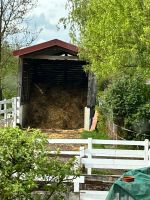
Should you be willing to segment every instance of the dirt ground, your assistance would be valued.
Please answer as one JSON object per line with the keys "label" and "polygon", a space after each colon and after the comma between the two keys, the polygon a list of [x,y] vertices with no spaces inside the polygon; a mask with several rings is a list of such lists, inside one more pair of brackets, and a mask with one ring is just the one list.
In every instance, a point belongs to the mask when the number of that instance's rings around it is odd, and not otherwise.
{"label": "dirt ground", "polygon": [[76,139],[80,138],[81,132],[84,130],[82,129],[77,129],[69,130],[53,129],[42,129],[42,131],[48,135],[48,137],[52,139],[52,138],[57,139],[55,138],[62,139]]}
{"label": "dirt ground", "polygon": [[[67,130],[49,129],[42,129],[42,132],[46,134],[46,136],[47,134],[49,139],[79,139],[82,131],[84,130],[82,129]],[[58,144],[52,145],[53,144],[49,145],[49,149],[51,150],[55,150],[57,149],[69,151],[74,150],[79,150],[79,149],[81,145],[79,144],[80,145],[72,144]]]}

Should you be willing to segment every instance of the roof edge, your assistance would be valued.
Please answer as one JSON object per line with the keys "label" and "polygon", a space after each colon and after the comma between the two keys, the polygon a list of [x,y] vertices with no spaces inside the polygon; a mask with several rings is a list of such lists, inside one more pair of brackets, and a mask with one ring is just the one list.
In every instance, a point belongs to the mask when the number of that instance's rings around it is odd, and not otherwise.
{"label": "roof edge", "polygon": [[77,55],[78,53],[78,48],[77,46],[63,41],[58,39],[55,39],[42,43],[31,46],[17,50],[13,51],[13,55],[16,56],[21,56],[31,53],[42,50],[43,49],[44,49],[54,46],[59,46],[65,49],[67,49],[71,51],[72,53]]}

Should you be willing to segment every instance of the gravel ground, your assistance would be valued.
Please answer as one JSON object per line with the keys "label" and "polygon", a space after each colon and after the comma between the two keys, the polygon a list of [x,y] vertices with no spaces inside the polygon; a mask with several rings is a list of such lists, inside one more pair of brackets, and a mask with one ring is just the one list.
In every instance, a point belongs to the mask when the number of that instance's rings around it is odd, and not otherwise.
{"label": "gravel ground", "polygon": [[[49,139],[79,139],[81,135],[81,132],[84,130],[82,129],[67,130],[53,129],[45,129],[44,131],[44,129],[41,131],[47,134]],[[54,150],[58,149],[66,151],[77,150],[78,151],[81,145],[75,144],[53,144],[49,145],[49,150]]]}
{"label": "gravel ground", "polygon": [[82,129],[66,130],[49,129],[46,130],[46,129],[42,131],[44,132],[49,135],[47,136],[50,138],[55,138],[55,139],[57,138],[62,139],[60,138],[65,139],[76,139],[80,138],[81,132],[84,130]]}

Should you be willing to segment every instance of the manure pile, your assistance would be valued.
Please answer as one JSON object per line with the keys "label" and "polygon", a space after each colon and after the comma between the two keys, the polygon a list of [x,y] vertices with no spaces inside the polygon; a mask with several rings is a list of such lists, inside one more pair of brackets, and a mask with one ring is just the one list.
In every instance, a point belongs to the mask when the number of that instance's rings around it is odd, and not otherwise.
{"label": "manure pile", "polygon": [[61,87],[57,87],[49,88],[44,85],[35,85],[32,89],[30,101],[29,103],[27,117],[28,117],[27,122],[27,126],[34,128],[51,129],[49,128],[60,129],[75,129],[82,128],[84,123],[84,108],[86,105],[86,90],[84,89],[64,89]]}

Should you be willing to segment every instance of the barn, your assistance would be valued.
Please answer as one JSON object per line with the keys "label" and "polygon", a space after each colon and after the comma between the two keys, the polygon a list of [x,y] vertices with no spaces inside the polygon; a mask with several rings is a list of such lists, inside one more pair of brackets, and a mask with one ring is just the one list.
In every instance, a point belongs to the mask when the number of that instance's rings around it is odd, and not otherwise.
{"label": "barn", "polygon": [[95,77],[92,73],[86,72],[83,69],[87,62],[78,58],[78,47],[69,43],[56,39],[14,51],[12,55],[18,56],[19,60],[18,93],[21,99],[21,116],[20,122],[22,127],[28,127],[46,129],[75,129],[84,128],[89,129],[94,112],[96,93],[96,82]]}

